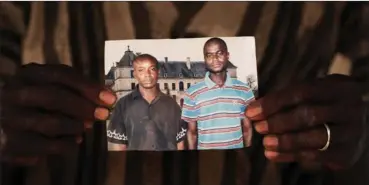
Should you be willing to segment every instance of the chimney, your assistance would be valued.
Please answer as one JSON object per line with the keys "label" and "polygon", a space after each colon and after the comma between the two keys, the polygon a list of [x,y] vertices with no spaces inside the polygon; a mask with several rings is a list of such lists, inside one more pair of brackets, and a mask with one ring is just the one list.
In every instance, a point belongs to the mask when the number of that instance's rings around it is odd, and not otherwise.
{"label": "chimney", "polygon": [[168,57],[163,58],[165,59],[165,63],[169,62],[168,61]]}
{"label": "chimney", "polygon": [[187,57],[186,64],[188,69],[191,69],[191,62],[190,57]]}

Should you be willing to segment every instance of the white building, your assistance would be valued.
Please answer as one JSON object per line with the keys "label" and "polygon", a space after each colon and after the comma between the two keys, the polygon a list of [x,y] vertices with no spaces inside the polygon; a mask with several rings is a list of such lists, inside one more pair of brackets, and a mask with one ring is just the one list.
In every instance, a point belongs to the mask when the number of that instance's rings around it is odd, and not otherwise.
{"label": "white building", "polygon": [[[158,85],[163,93],[169,94],[180,104],[182,98],[185,90],[189,88],[191,85],[203,80],[206,72],[204,61],[191,61],[189,56],[183,61],[172,61],[166,57],[162,60],[158,59],[160,66],[160,71]],[[133,71],[132,62],[139,53],[135,53],[129,49],[129,45],[128,48],[119,62],[115,62],[115,64],[110,70],[106,76],[105,84],[110,86],[117,95],[119,99],[120,98],[130,93],[135,87],[137,83],[133,76]],[[236,67],[230,62],[228,67],[228,71],[233,78],[237,78]]]}

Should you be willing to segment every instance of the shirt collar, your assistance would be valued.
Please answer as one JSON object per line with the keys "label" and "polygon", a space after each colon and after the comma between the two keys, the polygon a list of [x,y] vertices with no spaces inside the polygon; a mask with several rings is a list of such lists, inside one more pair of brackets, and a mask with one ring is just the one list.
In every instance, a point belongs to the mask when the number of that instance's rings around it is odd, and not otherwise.
{"label": "shirt collar", "polygon": [[[142,96],[139,90],[139,85],[136,85],[135,89],[132,91],[133,98],[134,100],[138,98],[142,98]],[[159,92],[157,97],[159,98],[161,96],[165,94],[159,89]]]}
{"label": "shirt collar", "polygon": [[[208,88],[212,88],[216,86],[216,82],[215,84],[210,78],[210,72],[206,72],[205,77],[205,84],[206,84]],[[229,87],[233,85],[232,82],[232,80],[229,73],[227,71],[226,76],[226,80],[224,84],[224,86],[228,86]]]}
{"label": "shirt collar", "polygon": [[136,86],[132,93],[133,97],[133,99],[136,99],[143,96],[141,94],[139,91],[139,87],[137,84]]}

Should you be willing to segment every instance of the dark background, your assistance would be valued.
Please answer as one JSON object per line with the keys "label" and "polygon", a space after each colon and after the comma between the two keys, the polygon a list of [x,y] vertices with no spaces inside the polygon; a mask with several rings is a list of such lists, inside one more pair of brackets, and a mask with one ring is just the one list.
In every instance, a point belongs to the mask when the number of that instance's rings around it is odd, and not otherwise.
{"label": "dark background", "polygon": [[[158,3],[136,2],[46,2],[0,2],[1,54],[1,77],[10,75],[15,63],[35,61],[41,63],[65,63],[74,67],[82,73],[104,84],[104,41],[115,39],[134,39],[193,37],[210,36],[256,36],[259,83],[259,96],[290,84],[324,75],[329,71],[333,58],[340,52],[352,66],[348,72],[368,87],[369,67],[368,63],[369,39],[369,7],[367,3],[325,2],[232,2],[162,2]],[[277,165],[267,162],[263,156],[260,136],[255,135],[253,147],[249,150],[220,151],[150,152],[106,152],[106,131],[104,125],[96,124],[93,130],[86,132],[84,142],[79,151],[65,156],[51,156],[38,166],[25,168],[11,167],[2,167],[2,184],[51,184],[55,185],[74,183],[84,185],[105,184],[112,185],[124,183],[128,185],[218,184],[227,185],[250,184],[255,185],[263,180],[261,184],[303,184],[300,180],[314,180],[297,169],[295,164],[287,165]],[[222,27],[221,31],[212,32],[215,22]],[[217,11],[226,12],[225,16],[216,16]],[[22,41],[29,44],[20,45]]]}

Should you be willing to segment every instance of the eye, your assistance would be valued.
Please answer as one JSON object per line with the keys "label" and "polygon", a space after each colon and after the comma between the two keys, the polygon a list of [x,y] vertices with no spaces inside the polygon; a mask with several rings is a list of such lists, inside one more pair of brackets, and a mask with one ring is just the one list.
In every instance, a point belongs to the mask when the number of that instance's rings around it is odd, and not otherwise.
{"label": "eye", "polygon": [[220,51],[218,52],[217,53],[218,56],[223,56],[224,54],[224,52],[222,51]]}

